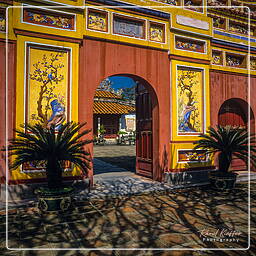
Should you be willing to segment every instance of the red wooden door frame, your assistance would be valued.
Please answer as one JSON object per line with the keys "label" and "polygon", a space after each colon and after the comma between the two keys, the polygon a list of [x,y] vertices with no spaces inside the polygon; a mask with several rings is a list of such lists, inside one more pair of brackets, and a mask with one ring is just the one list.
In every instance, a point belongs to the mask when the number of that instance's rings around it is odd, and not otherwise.
{"label": "red wooden door frame", "polygon": [[153,179],[153,137],[152,132],[153,128],[152,107],[152,99],[150,94],[147,90],[142,84],[138,84],[136,88],[136,173]]}

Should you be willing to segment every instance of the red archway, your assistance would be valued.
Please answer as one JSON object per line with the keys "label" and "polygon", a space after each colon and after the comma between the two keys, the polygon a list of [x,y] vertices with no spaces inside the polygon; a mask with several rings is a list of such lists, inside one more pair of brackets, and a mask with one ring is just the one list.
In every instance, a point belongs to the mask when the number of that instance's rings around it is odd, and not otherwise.
{"label": "red archway", "polygon": [[[241,99],[237,98],[232,98],[227,100],[222,104],[218,113],[218,124],[224,126],[230,125],[234,127],[248,128],[248,127],[250,123],[250,129],[251,133],[254,133],[255,129],[255,120],[254,115],[252,110],[249,106],[247,102]],[[242,161],[237,159],[233,159],[231,167],[234,170],[247,170],[246,164]],[[249,112],[250,110],[250,114],[249,116]]]}
{"label": "red archway", "polygon": [[[162,180],[164,162],[167,167],[166,157],[169,153],[170,133],[170,79],[168,51],[160,51],[155,49],[139,47],[117,43],[89,39],[85,38],[80,49],[80,61],[79,65],[80,69],[78,94],[79,108],[78,118],[80,122],[87,121],[88,127],[93,128],[93,102],[96,89],[102,80],[108,77],[116,75],[122,75],[134,78],[143,84],[150,94],[156,96],[152,98],[152,103],[153,107],[152,111],[153,125],[152,129],[153,141],[153,171],[152,178],[155,180]],[[94,172],[90,171],[89,176],[92,178]],[[93,148],[91,145],[90,149],[93,157]]]}

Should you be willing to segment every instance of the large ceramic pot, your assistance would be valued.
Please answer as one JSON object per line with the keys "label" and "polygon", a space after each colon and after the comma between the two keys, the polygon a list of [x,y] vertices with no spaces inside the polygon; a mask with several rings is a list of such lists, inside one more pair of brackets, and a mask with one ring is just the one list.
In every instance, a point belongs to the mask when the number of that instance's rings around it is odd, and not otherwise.
{"label": "large ceramic pot", "polygon": [[42,187],[35,190],[35,194],[37,195],[38,199],[38,207],[41,211],[46,212],[51,212],[64,211],[69,210],[72,204],[72,196],[74,191],[74,187],[64,187],[60,189],[51,189],[44,187]]}
{"label": "large ceramic pot", "polygon": [[237,176],[237,174],[236,173],[228,172],[229,173],[224,172],[217,170],[219,171],[213,171],[209,173],[209,180],[212,187],[213,188],[220,191],[231,190],[234,188]]}

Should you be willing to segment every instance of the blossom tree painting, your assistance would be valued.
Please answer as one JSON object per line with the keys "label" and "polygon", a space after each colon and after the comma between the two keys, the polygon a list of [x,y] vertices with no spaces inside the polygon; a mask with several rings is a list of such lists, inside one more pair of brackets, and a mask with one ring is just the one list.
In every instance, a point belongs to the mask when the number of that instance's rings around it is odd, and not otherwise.
{"label": "blossom tree painting", "polygon": [[178,72],[178,81],[177,85],[178,93],[178,129],[179,133],[198,133],[202,132],[202,90],[201,85],[202,77],[202,72],[195,70],[187,70],[180,69]]}
{"label": "blossom tree painting", "polygon": [[[42,123],[45,127],[49,127],[53,122],[57,128],[61,125],[66,118],[65,113],[65,97],[61,93],[57,93],[57,88],[63,85],[62,81],[64,80],[63,70],[64,66],[64,52],[52,52],[47,54],[43,54],[42,59],[31,65],[33,66],[32,71],[29,76],[30,80],[34,81],[30,86],[30,91],[35,90],[37,94],[36,99],[36,104],[35,110],[30,117],[32,121],[38,122]],[[31,105],[35,104],[34,102],[31,102]]]}

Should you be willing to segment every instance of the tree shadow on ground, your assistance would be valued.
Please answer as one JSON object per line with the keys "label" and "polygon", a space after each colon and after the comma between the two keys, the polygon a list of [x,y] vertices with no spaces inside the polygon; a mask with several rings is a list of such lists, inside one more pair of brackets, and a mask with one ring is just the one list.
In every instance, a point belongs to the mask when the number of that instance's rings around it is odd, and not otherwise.
{"label": "tree shadow on ground", "polygon": [[[10,232],[9,237],[11,246],[16,244],[24,248],[40,247],[57,248],[92,248],[92,251],[51,251],[52,255],[62,256],[67,255],[220,255],[226,256],[231,255],[255,255],[256,251],[252,249],[248,251],[225,251],[220,248],[247,248],[248,193],[246,184],[239,184],[231,193],[222,193],[213,191],[207,187],[181,189],[164,193],[156,193],[133,196],[126,196],[104,200],[77,202],[73,210],[65,213],[47,215],[34,211],[17,213],[10,216]],[[222,242],[209,240],[202,238],[212,238],[209,234],[204,237],[201,230],[215,231],[219,230],[234,230],[242,232],[236,237],[239,241]],[[221,251],[181,251],[177,254],[173,252],[153,251],[149,248],[175,248],[179,249],[192,248],[219,248]],[[148,248],[148,250],[140,251],[117,251],[109,250],[93,251],[93,248],[105,248]],[[38,251],[28,251],[22,255],[48,255]],[[255,211],[251,217],[251,227],[256,226]],[[256,198],[255,182],[251,192],[251,198]],[[252,245],[256,244],[256,239],[252,235],[251,240]],[[256,203],[251,200],[251,207],[255,209]],[[131,184],[129,189],[133,189]]]}
{"label": "tree shadow on ground", "polygon": [[[116,166],[127,170],[128,171],[135,172],[136,160],[136,156],[127,156],[123,155],[125,156],[109,157],[96,157],[94,158],[111,164]],[[102,173],[105,171],[99,172],[101,171],[97,171],[95,173]]]}

